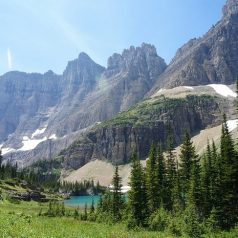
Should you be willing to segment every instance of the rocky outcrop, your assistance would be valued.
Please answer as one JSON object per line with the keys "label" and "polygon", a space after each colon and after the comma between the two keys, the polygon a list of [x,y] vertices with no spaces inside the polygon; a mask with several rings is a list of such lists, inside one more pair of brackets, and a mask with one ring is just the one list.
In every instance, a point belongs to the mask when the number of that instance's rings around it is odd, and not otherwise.
{"label": "rocky outcrop", "polygon": [[113,119],[102,124],[93,129],[71,145],[69,148],[60,153],[65,158],[63,167],[77,169],[91,160],[98,159],[102,159],[113,163],[122,164],[127,163],[133,150],[136,150],[141,158],[145,158],[148,154],[151,143],[165,143],[168,129],[168,122],[173,130],[175,146],[181,143],[183,135],[186,129],[192,135],[208,126],[217,124],[221,122],[221,112],[224,112],[224,105],[228,103],[224,99],[208,96],[198,96],[190,95],[185,98],[175,99],[171,99],[160,97],[156,99],[147,100],[128,111],[120,114]]}
{"label": "rocky outcrop", "polygon": [[230,17],[231,15],[238,14],[238,4],[237,0],[227,0],[227,2],[225,6],[223,8],[223,16],[226,17]]}
{"label": "rocky outcrop", "polygon": [[[127,109],[131,106],[140,101],[153,86],[158,76],[165,70],[166,66],[164,60],[157,55],[155,47],[148,44],[142,44],[142,47],[131,47],[127,50],[124,50],[122,54],[115,54],[108,59],[108,65],[107,69],[97,71],[94,75],[95,80],[86,84],[87,85],[77,86],[79,89],[77,93],[73,93],[73,98],[69,96],[71,93],[66,93],[59,108],[63,108],[50,120],[50,124],[56,123],[56,133],[62,136],[80,129],[85,128],[99,121],[100,122],[111,118],[119,112]],[[89,93],[85,93],[82,95],[81,90],[85,90],[90,85]],[[92,71],[89,69],[85,69],[85,75],[87,71]],[[70,75],[76,70],[72,69]],[[66,69],[65,76],[69,74]]]}
{"label": "rocky outcrop", "polygon": [[0,141],[5,141],[13,132],[15,138],[19,137],[23,130],[25,135],[33,131],[48,119],[50,111],[50,109],[58,104],[62,95],[62,77],[53,73],[52,71],[48,71],[46,74],[40,74],[34,73],[30,74],[19,72],[10,72],[0,77],[0,87],[1,91],[0,98]]}
{"label": "rocky outcrop", "polygon": [[[10,159],[23,159],[29,162],[28,158],[33,160],[41,158],[50,158],[71,142],[75,135],[80,133],[85,129],[99,121],[103,121],[111,118],[119,112],[127,109],[131,106],[140,101],[153,86],[159,75],[165,70],[166,66],[164,60],[157,55],[155,47],[151,45],[143,43],[141,47],[130,47],[121,54],[115,54],[108,59],[108,65],[107,69],[95,63],[86,53],[81,53],[78,58],[68,63],[63,75],[55,75],[51,70],[44,75],[38,74],[28,74],[16,72],[11,72],[5,75],[0,78],[0,88],[4,88],[7,93],[0,96],[0,104],[3,108],[0,111],[2,117],[0,132],[1,135],[0,140],[5,142],[3,147],[14,148],[14,152],[6,156]],[[22,151],[23,140],[27,135],[27,140],[45,139],[38,147],[31,151]],[[34,136],[36,129],[43,130],[40,135]],[[54,141],[49,141],[53,134]]]}
{"label": "rocky outcrop", "polygon": [[32,191],[23,193],[14,191],[8,191],[8,197],[11,199],[16,200],[29,201],[33,200],[31,201],[42,202],[48,202],[49,200],[49,198],[46,198],[46,196],[40,192],[38,191]]}
{"label": "rocky outcrop", "polygon": [[201,85],[213,83],[231,84],[234,83],[238,75],[238,43],[237,39],[238,31],[238,2],[235,0],[228,0],[223,9],[223,18],[214,26],[201,38],[191,40],[177,51],[176,55],[162,75],[160,75],[156,84],[151,91],[151,95],[160,88],[172,88],[177,86],[188,85],[192,86],[195,85]]}

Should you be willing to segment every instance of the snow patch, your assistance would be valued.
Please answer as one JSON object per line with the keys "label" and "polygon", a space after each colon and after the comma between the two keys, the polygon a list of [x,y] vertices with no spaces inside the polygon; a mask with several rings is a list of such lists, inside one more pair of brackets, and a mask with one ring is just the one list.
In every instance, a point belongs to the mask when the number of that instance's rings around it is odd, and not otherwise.
{"label": "snow patch", "polygon": [[131,187],[129,186],[122,186],[121,189],[122,194],[123,193],[128,193],[126,192],[130,191]]}
{"label": "snow patch", "polygon": [[[131,187],[129,186],[122,186],[121,189],[121,193],[128,193],[126,192],[130,191]],[[114,190],[114,186],[113,185],[109,185],[109,188],[112,193]]]}
{"label": "snow patch", "polygon": [[213,88],[216,92],[217,93],[225,97],[232,96],[230,97],[235,97],[238,95],[230,89],[227,85],[221,84],[208,84],[210,85],[206,85]]}
{"label": "snow patch", "polygon": [[185,88],[190,90],[194,90],[194,88],[190,86],[182,86]]}
{"label": "snow patch", "polygon": [[49,138],[49,139],[56,140],[57,138],[56,134],[52,134]]}
{"label": "snow patch", "polygon": [[1,151],[2,151],[2,155],[4,155],[8,153],[16,151],[14,148],[13,148],[5,147],[7,148],[2,148]]}
{"label": "snow patch", "polygon": [[227,123],[228,128],[229,132],[230,132],[237,128],[238,120],[228,120]]}
{"label": "snow patch", "polygon": [[160,88],[162,89],[159,89],[157,93],[160,93],[166,90],[167,89]]}
{"label": "snow patch", "polygon": [[36,148],[37,145],[46,140],[47,140],[47,137],[45,137],[41,139],[30,139],[29,137],[25,136],[24,136],[22,141],[23,145],[22,147],[17,150],[20,151],[26,151],[31,150],[35,148]]}
{"label": "snow patch", "polygon": [[47,127],[47,125],[41,129],[38,128],[32,135],[31,138],[35,138],[33,137],[40,135],[44,133]]}

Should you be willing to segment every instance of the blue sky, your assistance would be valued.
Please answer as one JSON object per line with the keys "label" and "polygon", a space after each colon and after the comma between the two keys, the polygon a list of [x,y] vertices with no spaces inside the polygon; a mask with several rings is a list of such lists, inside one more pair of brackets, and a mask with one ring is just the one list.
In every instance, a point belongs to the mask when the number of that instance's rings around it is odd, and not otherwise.
{"label": "blue sky", "polygon": [[120,53],[124,48],[128,48],[130,45],[139,46],[143,42],[154,44],[159,55],[169,62],[179,48],[191,38],[202,36],[214,24],[221,18],[221,10],[226,0],[39,0],[0,0],[0,28],[2,33],[0,39],[0,74],[13,70],[43,73],[50,69],[57,73],[61,74],[65,68],[68,61],[77,58],[78,54],[82,51],[86,52],[93,60],[102,65],[106,66],[108,57],[115,52]]}

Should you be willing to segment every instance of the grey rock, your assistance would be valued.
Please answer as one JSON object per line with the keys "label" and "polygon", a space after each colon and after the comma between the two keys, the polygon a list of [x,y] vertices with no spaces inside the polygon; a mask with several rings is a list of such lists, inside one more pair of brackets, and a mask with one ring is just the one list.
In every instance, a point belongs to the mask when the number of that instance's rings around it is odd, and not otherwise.
{"label": "grey rock", "polygon": [[155,85],[149,94],[151,95],[160,88],[171,88],[184,85],[192,86],[197,85],[203,85],[213,83],[231,84],[234,83],[238,75],[238,43],[237,39],[238,35],[238,2],[235,0],[228,0],[223,9],[223,18],[214,26],[201,38],[191,40],[177,51],[175,56],[163,74],[160,75]]}

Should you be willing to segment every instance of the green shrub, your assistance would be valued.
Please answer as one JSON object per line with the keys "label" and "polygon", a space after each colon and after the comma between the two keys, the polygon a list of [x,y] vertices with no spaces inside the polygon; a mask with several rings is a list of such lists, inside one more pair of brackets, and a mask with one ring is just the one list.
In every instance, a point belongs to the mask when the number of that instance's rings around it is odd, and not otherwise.
{"label": "green shrub", "polygon": [[150,223],[149,228],[152,230],[157,231],[161,231],[161,232],[165,231],[169,224],[170,216],[170,214],[163,208],[161,208],[155,212],[150,218],[149,225]]}

